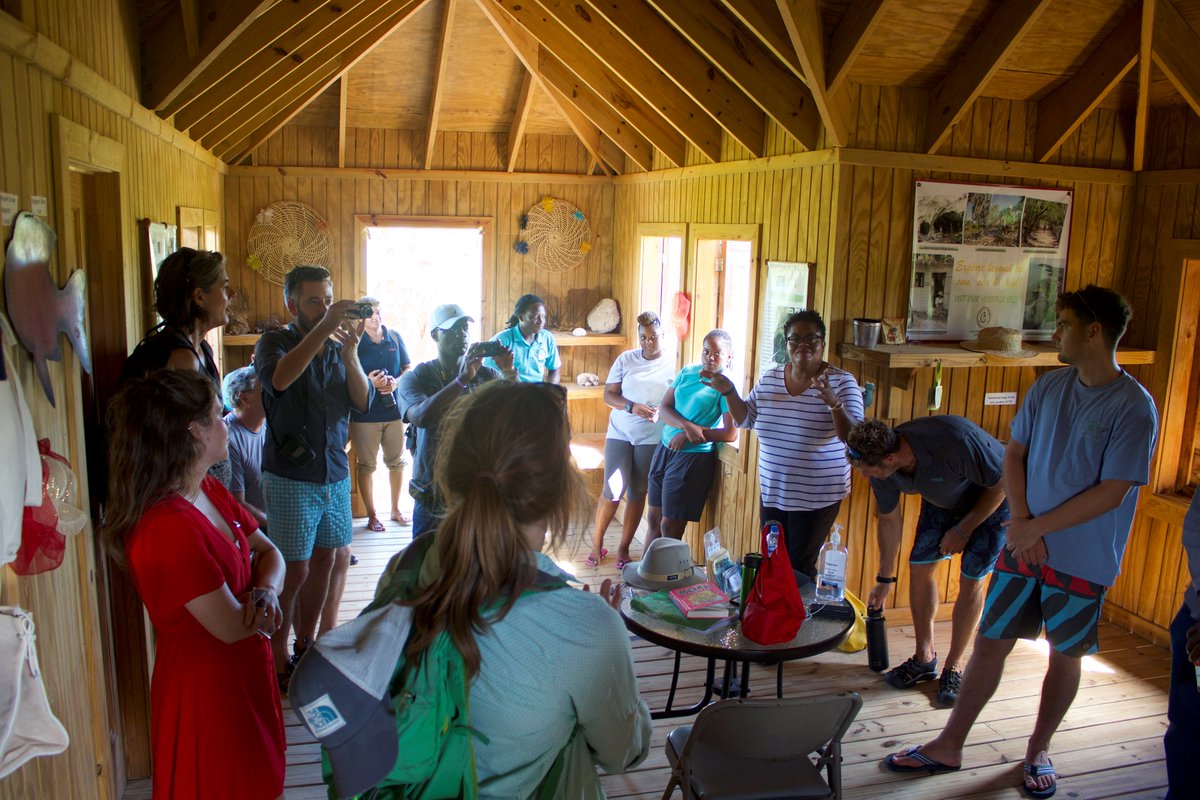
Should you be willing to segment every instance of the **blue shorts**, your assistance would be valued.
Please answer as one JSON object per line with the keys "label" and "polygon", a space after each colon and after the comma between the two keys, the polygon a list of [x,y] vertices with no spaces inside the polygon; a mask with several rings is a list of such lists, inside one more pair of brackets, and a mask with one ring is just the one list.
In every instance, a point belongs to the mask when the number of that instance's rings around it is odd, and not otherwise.
{"label": "blue shorts", "polygon": [[268,535],[287,562],[306,561],[311,557],[314,546],[333,549],[349,545],[352,538],[352,516],[350,500],[350,477],[329,485],[288,479],[269,472],[263,472],[263,478],[270,531]]}
{"label": "blue shorts", "polygon": [[[980,580],[991,572],[1004,545],[1005,537],[1003,523],[1012,517],[1005,500],[996,510],[973,531],[961,553],[960,569],[963,577],[970,580]],[[922,499],[916,534],[909,559],[910,564],[931,564],[952,557],[940,553],[940,543],[946,532],[960,522],[963,515],[938,507]]]}

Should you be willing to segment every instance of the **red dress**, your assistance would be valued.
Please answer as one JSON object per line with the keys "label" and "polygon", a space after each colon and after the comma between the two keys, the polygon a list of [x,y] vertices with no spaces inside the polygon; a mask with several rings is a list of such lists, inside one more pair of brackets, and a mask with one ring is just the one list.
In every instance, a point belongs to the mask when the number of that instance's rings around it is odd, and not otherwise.
{"label": "red dress", "polygon": [[151,691],[153,770],[153,794],[156,800],[219,798],[223,800],[274,800],[284,791],[284,727],[269,641],[258,634],[227,645],[209,633],[184,607],[187,602],[227,585],[236,597],[253,588],[247,535],[258,529],[255,521],[216,479],[206,476],[201,487],[238,539],[236,546],[193,505],[176,495],[147,510],[126,543],[126,553],[136,586],[148,610],[157,635]]}

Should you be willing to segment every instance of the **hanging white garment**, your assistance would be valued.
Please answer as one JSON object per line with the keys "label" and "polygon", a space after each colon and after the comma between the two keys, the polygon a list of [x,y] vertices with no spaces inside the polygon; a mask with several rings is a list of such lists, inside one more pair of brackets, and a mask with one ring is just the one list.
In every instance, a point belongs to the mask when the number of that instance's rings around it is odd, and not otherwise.
{"label": "hanging white garment", "polygon": [[[25,506],[40,506],[42,502],[42,469],[32,417],[24,396],[18,373],[16,361],[7,347],[3,347],[7,379],[0,382],[0,441],[17,449],[11,458],[0,459],[0,566],[15,560],[21,541],[23,510]],[[13,338],[0,336],[0,344],[11,342]]]}
{"label": "hanging white garment", "polygon": [[0,606],[0,780],[34,757],[62,754],[70,743],[67,732],[50,710],[36,655],[34,623],[30,615],[18,607]]}

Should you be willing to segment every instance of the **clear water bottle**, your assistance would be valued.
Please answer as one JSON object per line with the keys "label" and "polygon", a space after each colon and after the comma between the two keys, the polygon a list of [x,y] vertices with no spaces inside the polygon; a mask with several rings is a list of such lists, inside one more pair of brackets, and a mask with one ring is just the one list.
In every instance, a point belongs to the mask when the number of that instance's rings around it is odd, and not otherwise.
{"label": "clear water bottle", "polygon": [[822,548],[819,556],[816,595],[817,600],[825,602],[843,601],[845,589],[845,579],[848,557],[848,550],[841,542],[841,526],[834,523],[829,539]]}
{"label": "clear water bottle", "polygon": [[768,528],[767,533],[765,538],[767,550],[766,557],[770,558],[778,547],[781,530],[780,524],[774,521],[767,522]]}

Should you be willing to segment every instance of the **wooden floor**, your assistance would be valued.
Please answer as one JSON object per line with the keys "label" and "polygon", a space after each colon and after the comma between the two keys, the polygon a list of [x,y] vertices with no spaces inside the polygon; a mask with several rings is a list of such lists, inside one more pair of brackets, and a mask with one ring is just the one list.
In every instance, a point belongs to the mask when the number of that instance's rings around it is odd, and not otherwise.
{"label": "wooden floor", "polygon": [[[830,653],[785,667],[784,691],[789,696],[855,690],[865,702],[845,741],[843,773],[847,798],[1022,798],[1018,786],[1026,739],[1032,728],[1047,657],[1040,643],[1019,642],[1010,659],[999,691],[983,712],[967,744],[963,772],[917,779],[894,775],[880,767],[882,756],[904,745],[921,743],[941,728],[950,712],[934,705],[935,682],[905,693],[891,688],[867,668],[865,654]],[[1162,798],[1166,784],[1162,739],[1165,730],[1169,659],[1167,651],[1105,622],[1101,632],[1101,653],[1085,660],[1080,692],[1052,744],[1052,756],[1060,776],[1059,798]],[[409,530],[389,523],[385,533],[365,533],[358,521],[353,549],[360,561],[351,570],[341,616],[350,619],[370,600],[377,578],[389,557],[409,542]],[[669,776],[662,745],[669,730],[689,719],[656,721],[649,758],[630,773],[601,778],[609,798],[660,798]],[[327,797],[320,779],[319,750],[284,701],[288,740],[286,795],[289,800]],[[652,709],[663,706],[671,670],[671,653],[635,638],[633,644],[640,690]],[[702,659],[684,657],[681,700],[698,697],[704,666]],[[890,628],[889,641],[893,665],[912,655],[913,639],[911,626]],[[563,565],[580,564],[576,575],[589,584],[615,574],[612,555],[598,570],[582,567],[586,547]],[[751,668],[752,694],[774,692],[774,669]],[[126,798],[149,797],[143,781],[126,793]],[[945,648],[950,623],[937,623],[937,639]],[[616,525],[609,532],[609,548],[615,552]]]}

